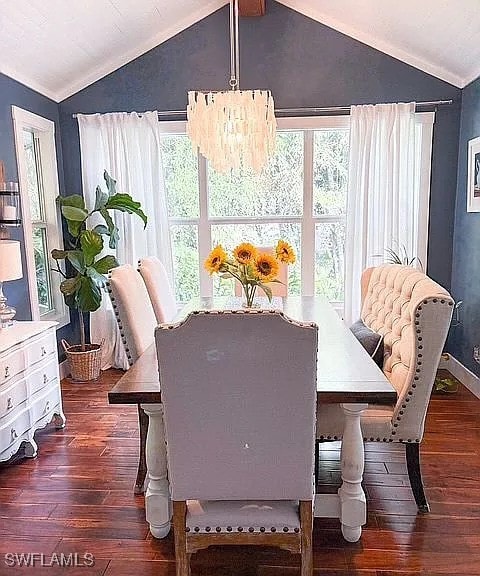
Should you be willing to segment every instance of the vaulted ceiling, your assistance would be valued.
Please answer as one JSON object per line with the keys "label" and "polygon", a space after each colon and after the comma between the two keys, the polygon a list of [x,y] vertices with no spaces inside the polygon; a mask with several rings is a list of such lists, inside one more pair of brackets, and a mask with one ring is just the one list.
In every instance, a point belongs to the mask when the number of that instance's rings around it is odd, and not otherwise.
{"label": "vaulted ceiling", "polygon": [[[85,0],[70,2],[63,0],[0,0],[0,71],[54,99],[60,101],[156,46],[226,4],[227,0]],[[478,0],[463,0],[456,2],[444,0],[277,0],[283,4],[320,22],[461,88],[480,75],[480,8]]]}

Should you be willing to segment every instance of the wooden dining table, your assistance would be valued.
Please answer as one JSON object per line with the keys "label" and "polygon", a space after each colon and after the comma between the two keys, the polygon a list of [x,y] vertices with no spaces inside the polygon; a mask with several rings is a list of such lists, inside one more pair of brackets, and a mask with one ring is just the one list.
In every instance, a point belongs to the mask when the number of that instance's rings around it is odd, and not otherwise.
{"label": "wooden dining table", "polygon": [[[318,326],[317,405],[328,403],[341,404],[344,415],[344,426],[341,450],[341,486],[336,494],[316,493],[315,498],[315,517],[339,518],[343,535],[346,540],[354,542],[359,539],[366,520],[366,497],[361,485],[364,467],[364,448],[361,427],[361,415],[369,405],[394,405],[397,399],[396,391],[343,322],[331,305],[322,297],[290,296],[274,303],[274,307],[280,309],[289,317],[298,321],[315,322]],[[149,419],[146,447],[147,476],[145,496],[146,518],[153,536],[162,539],[170,532],[171,506],[168,477],[168,466],[164,432],[160,385],[157,364],[155,345],[153,343],[122,377],[108,395],[110,404],[141,404]],[[228,297],[218,298],[196,298],[189,302],[177,315],[174,322],[181,322],[194,310],[237,309],[241,307],[241,300]]]}

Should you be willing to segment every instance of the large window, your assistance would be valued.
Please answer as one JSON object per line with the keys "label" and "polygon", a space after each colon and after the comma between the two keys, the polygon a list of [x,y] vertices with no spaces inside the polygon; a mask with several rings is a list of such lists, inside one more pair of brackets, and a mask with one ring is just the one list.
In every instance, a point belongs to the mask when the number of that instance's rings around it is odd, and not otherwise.
{"label": "large window", "polygon": [[233,281],[209,277],[202,265],[212,246],[219,243],[230,249],[243,239],[260,246],[272,246],[279,237],[289,241],[297,251],[298,261],[289,271],[288,289],[291,294],[323,294],[332,302],[341,303],[343,299],[343,263],[348,156],[349,126],[348,116],[347,117],[279,119],[276,152],[263,172],[258,175],[250,171],[227,174],[220,174],[214,171],[203,157],[194,154],[183,123],[163,123],[164,136],[162,146],[165,179],[168,198],[169,217],[175,268],[175,288],[178,301],[185,301],[196,295],[233,295]]}
{"label": "large window", "polygon": [[68,323],[69,316],[59,289],[60,277],[52,268],[53,263],[50,257],[51,248],[62,248],[61,228],[55,201],[58,194],[58,181],[54,132],[54,123],[46,119],[16,107],[12,107],[15,133],[17,160],[19,171],[23,220],[27,261],[27,274],[29,285],[32,319],[56,320],[62,325]]}

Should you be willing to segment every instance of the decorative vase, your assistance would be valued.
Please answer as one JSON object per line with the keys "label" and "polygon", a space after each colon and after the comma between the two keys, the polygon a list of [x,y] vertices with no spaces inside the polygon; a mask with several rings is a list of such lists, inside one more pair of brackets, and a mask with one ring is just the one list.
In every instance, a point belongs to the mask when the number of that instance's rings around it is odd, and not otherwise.
{"label": "decorative vase", "polygon": [[257,286],[246,283],[247,284],[242,283],[242,287],[245,299],[242,303],[242,308],[258,308],[261,306],[255,302],[255,295]]}

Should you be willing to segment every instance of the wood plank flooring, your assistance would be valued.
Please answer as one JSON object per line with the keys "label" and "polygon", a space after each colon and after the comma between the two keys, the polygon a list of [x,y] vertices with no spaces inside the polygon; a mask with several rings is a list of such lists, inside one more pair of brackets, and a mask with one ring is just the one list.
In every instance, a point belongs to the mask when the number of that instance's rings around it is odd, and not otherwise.
{"label": "wood plank flooring", "polygon": [[[0,575],[37,574],[44,576],[171,576],[175,574],[173,537],[157,541],[150,536],[146,522],[143,497],[133,495],[138,449],[136,407],[107,405],[107,394],[121,373],[111,369],[98,383],[84,384],[62,383],[67,426],[62,432],[50,427],[37,433],[39,456],[35,459],[18,459],[11,463],[0,465]],[[418,516],[409,485],[402,445],[371,443],[366,445],[365,489],[368,500],[368,521],[360,542],[351,544],[342,540],[338,520],[316,519],[314,530],[314,563],[316,576],[397,576],[401,575],[446,576],[480,576],[480,401],[461,386],[456,394],[432,396],[425,437],[421,447],[425,485],[431,508],[431,514]],[[298,558],[275,549],[261,548],[211,548],[195,555],[192,560],[192,576],[293,576],[298,574]],[[30,567],[8,566],[5,554],[44,553],[43,564],[53,558],[76,553],[79,564],[86,552],[94,556],[94,565],[63,568],[55,565]],[[321,446],[320,481],[332,490],[340,483],[339,444],[332,443]]]}

